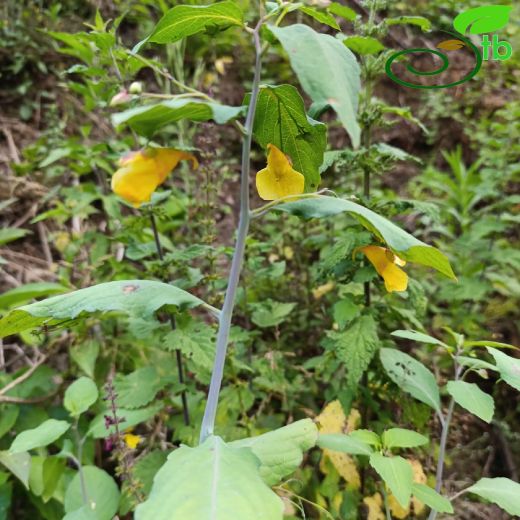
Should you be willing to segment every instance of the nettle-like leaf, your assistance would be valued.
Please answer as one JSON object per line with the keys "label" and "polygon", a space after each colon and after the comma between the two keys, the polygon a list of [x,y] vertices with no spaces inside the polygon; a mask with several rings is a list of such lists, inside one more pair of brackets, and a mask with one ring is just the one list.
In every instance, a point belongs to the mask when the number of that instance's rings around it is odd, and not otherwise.
{"label": "nettle-like leaf", "polygon": [[409,393],[418,400],[428,405],[436,411],[440,413],[440,399],[439,390],[433,374],[424,365],[407,354],[394,349],[386,348],[381,348],[380,353],[381,362],[390,379],[404,391]]}
{"label": "nettle-like leaf", "polygon": [[327,348],[334,351],[336,355],[344,364],[348,372],[347,383],[350,388],[355,388],[376,352],[379,345],[379,339],[377,333],[377,326],[372,316],[366,315],[358,318],[345,330],[340,332],[332,331],[327,334],[328,338],[325,343]]}
{"label": "nettle-like leaf", "polygon": [[117,375],[114,383],[115,391],[117,395],[117,404],[119,407],[132,409],[144,406],[151,402],[159,391],[169,382],[165,379],[161,379],[154,367],[149,366],[141,368],[127,375]]}
{"label": "nettle-like leaf", "polygon": [[237,3],[233,1],[214,2],[209,5],[178,5],[167,11],[157,24],[150,35],[135,47],[133,51],[137,52],[144,43],[149,42],[163,44],[172,43],[188,36],[193,35],[202,31],[215,32],[233,26],[243,26],[243,14]]}
{"label": "nettle-like leaf", "polygon": [[317,106],[323,108],[329,106],[337,113],[339,119],[351,138],[354,147],[358,148],[360,141],[360,128],[356,119],[360,86],[360,69],[355,57],[349,49],[340,41],[329,35],[318,33],[306,25],[296,24],[281,28],[273,26],[269,27],[271,31],[280,42],[289,56],[291,65],[296,73],[303,88]]}
{"label": "nettle-like leaf", "polygon": [[261,463],[259,469],[260,475],[268,485],[274,485],[290,474],[301,464],[304,452],[314,447],[317,441],[318,433],[315,423],[309,419],[305,419],[259,436],[231,442],[229,446],[236,448],[251,448],[252,452],[257,456]]}
{"label": "nettle-like leaf", "polygon": [[135,520],[228,520],[232,518],[243,520],[283,520],[283,502],[264,482],[259,473],[259,460],[249,448],[237,448],[225,443],[220,437],[212,436],[197,448],[181,447],[170,454],[167,461],[157,474],[149,498],[137,507],[135,513]]}
{"label": "nettle-like leaf", "polygon": [[483,478],[466,490],[473,493],[489,501],[494,503],[512,515],[520,515],[520,484],[507,478],[500,477],[498,478]]}
{"label": "nettle-like leaf", "polygon": [[124,280],[105,283],[57,296],[12,310],[0,320],[0,338],[44,325],[54,325],[66,323],[92,313],[115,311],[122,312],[142,318],[152,318],[154,312],[167,305],[173,305],[183,309],[202,305],[209,309],[213,309],[198,298],[183,290],[172,285],[156,281],[138,280]]}
{"label": "nettle-like leaf", "polygon": [[184,98],[180,99],[173,99],[129,109],[112,115],[112,123],[115,127],[126,124],[136,132],[146,137],[150,137],[161,128],[184,119],[198,122],[212,120],[219,124],[224,124],[240,116],[244,111],[244,107],[234,107],[194,98]]}
{"label": "nettle-like leaf", "polygon": [[320,183],[320,176],[319,169],[322,163],[327,142],[326,135],[326,125],[307,116],[303,100],[295,87],[290,85],[272,86],[261,86],[259,94],[253,131],[256,140],[264,148],[271,143],[281,150],[291,158],[293,168],[305,176],[305,191],[316,191]]}
{"label": "nettle-like leaf", "polygon": [[459,33],[464,34],[469,30],[469,34],[479,34],[497,31],[507,25],[512,7],[505,5],[487,5],[474,8],[461,13],[454,19],[453,26]]}
{"label": "nettle-like leaf", "polygon": [[390,249],[400,257],[407,261],[431,267],[450,278],[456,279],[448,259],[441,251],[420,241],[385,218],[366,208],[349,200],[326,196],[318,196],[280,205],[275,208],[304,218],[323,218],[333,216],[342,213],[347,213],[357,219],[359,223],[373,233],[379,239],[385,242]]}

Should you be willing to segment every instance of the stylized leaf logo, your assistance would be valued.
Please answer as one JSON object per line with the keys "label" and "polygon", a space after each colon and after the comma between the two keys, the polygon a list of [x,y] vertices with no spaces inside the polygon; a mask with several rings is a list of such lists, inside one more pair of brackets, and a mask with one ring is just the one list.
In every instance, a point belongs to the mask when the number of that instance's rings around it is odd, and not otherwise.
{"label": "stylized leaf logo", "polygon": [[460,14],[455,18],[453,23],[454,27],[460,34],[465,34],[468,29],[470,34],[479,34],[497,31],[507,25],[512,7],[504,5],[489,5],[471,9]]}
{"label": "stylized leaf logo", "polygon": [[466,45],[463,41],[454,39],[452,40],[445,40],[437,44],[437,48],[448,51],[456,50],[460,49]]}

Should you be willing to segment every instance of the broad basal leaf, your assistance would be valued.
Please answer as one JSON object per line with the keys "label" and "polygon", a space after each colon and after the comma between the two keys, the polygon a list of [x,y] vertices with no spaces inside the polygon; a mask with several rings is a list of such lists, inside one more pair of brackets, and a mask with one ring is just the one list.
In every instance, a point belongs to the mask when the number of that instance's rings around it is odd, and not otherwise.
{"label": "broad basal leaf", "polygon": [[394,349],[386,348],[381,348],[380,353],[381,361],[390,379],[403,390],[409,393],[415,398],[433,408],[435,411],[440,412],[440,401],[439,390],[433,374],[424,365],[407,354]]}
{"label": "broad basal leaf", "polygon": [[470,487],[467,491],[476,494],[485,499],[496,504],[507,512],[512,515],[520,515],[520,484],[507,478],[500,477],[498,478],[482,478],[477,483]]}
{"label": "broad basal leaf", "polygon": [[159,20],[152,33],[145,41],[157,43],[172,43],[186,37],[208,29],[212,31],[229,27],[235,25],[241,26],[243,23],[243,14],[236,1],[223,1],[221,2],[214,2],[208,5],[178,5],[167,11],[163,17]]}
{"label": "broad basal leaf", "polygon": [[305,419],[256,437],[237,440],[228,445],[234,448],[251,448],[252,452],[257,456],[261,464],[259,470],[261,476],[268,485],[274,485],[278,483],[285,477],[289,475],[302,463],[303,453],[313,447],[316,443],[318,434],[316,425],[309,419]]}
{"label": "broad basal leaf", "polygon": [[383,217],[368,209],[349,200],[326,196],[318,196],[297,201],[286,203],[275,208],[305,218],[322,218],[336,215],[342,213],[347,213],[354,217],[365,227],[386,243],[389,248],[401,258],[410,262],[432,267],[449,278],[456,278],[446,256],[437,249],[422,242]]}
{"label": "broad basal leaf", "polygon": [[358,99],[360,88],[360,70],[355,57],[349,49],[340,41],[329,35],[318,33],[306,25],[296,24],[281,28],[270,25],[270,30],[280,42],[288,54],[292,67],[296,73],[304,90],[310,96],[314,103],[322,107],[329,106],[333,108],[342,124],[350,136],[354,147],[358,148],[360,140],[360,128],[357,122]]}
{"label": "broad basal leaf", "polygon": [[309,118],[306,113],[303,100],[296,89],[289,85],[276,86],[261,86],[255,115],[254,130],[254,135],[259,144],[264,148],[269,144],[273,144],[291,158],[293,169],[305,175],[305,191],[316,191],[320,182],[319,169],[323,160],[323,156],[326,146],[326,125]]}
{"label": "broad basal leaf", "polygon": [[208,306],[203,301],[187,292],[172,285],[156,281],[138,280],[124,280],[104,283],[62,295],[57,296],[35,303],[17,308],[0,319],[0,337],[18,333],[24,330],[33,329],[43,324],[53,324],[75,319],[84,315],[96,312],[118,311],[144,318],[152,318],[154,312],[166,305],[173,305],[183,308],[189,308],[200,305]]}
{"label": "broad basal leaf", "polygon": [[212,120],[221,125],[240,116],[245,108],[241,107],[233,107],[212,102],[205,101],[198,99],[183,98],[181,99],[173,99],[129,109],[112,115],[112,122],[114,126],[126,124],[136,132],[146,137],[150,137],[157,131],[165,126],[184,119],[195,121],[205,121]]}
{"label": "broad basal leaf", "polygon": [[372,316],[366,315],[357,319],[345,330],[340,332],[332,331],[327,334],[328,339],[325,341],[325,345],[328,350],[332,350],[336,355],[344,364],[348,371],[347,378],[347,383],[350,388],[355,388],[378,348],[379,344],[379,340],[377,334],[377,326]]}
{"label": "broad basal leaf", "polygon": [[262,480],[258,471],[259,461],[249,448],[234,448],[226,443],[220,438],[212,436],[203,444],[195,448],[191,448],[184,446],[171,453],[166,463],[156,475],[149,498],[137,507],[135,513],[135,520],[283,520],[283,502]]}

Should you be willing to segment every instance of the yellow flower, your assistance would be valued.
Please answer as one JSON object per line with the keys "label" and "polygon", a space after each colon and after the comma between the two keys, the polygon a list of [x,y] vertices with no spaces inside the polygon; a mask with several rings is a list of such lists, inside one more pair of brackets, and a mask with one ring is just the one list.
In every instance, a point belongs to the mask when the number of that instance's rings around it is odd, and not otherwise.
{"label": "yellow flower", "polygon": [[408,275],[398,266],[403,266],[407,263],[397,256],[390,250],[384,247],[369,245],[360,249],[374,266],[379,275],[383,277],[387,291],[389,292],[396,291],[406,291],[408,282]]}
{"label": "yellow flower", "polygon": [[123,437],[124,439],[125,444],[131,449],[136,449],[137,445],[142,441],[142,437],[138,435],[135,435],[131,433],[125,433]]}
{"label": "yellow flower", "polygon": [[274,200],[291,195],[297,195],[304,192],[305,178],[301,173],[293,169],[289,158],[280,150],[272,144],[268,144],[267,167],[256,174],[256,185],[259,196],[264,200]]}
{"label": "yellow flower", "polygon": [[149,148],[144,150],[127,154],[119,160],[119,168],[112,178],[112,190],[123,199],[137,207],[146,202],[150,201],[151,196],[158,186],[164,182],[169,174],[181,160],[191,160],[194,170],[199,166],[195,157],[191,153],[168,148]]}

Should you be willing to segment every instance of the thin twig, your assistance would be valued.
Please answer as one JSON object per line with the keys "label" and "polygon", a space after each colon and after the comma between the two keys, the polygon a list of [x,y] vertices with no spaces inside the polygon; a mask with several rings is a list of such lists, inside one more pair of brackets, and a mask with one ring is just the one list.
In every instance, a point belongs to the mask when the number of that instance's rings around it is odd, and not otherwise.
{"label": "thin twig", "polygon": [[45,355],[32,366],[25,372],[17,378],[12,381],[5,386],[0,390],[0,396],[5,394],[27,379],[33,374],[35,370],[47,360],[47,356]]}

